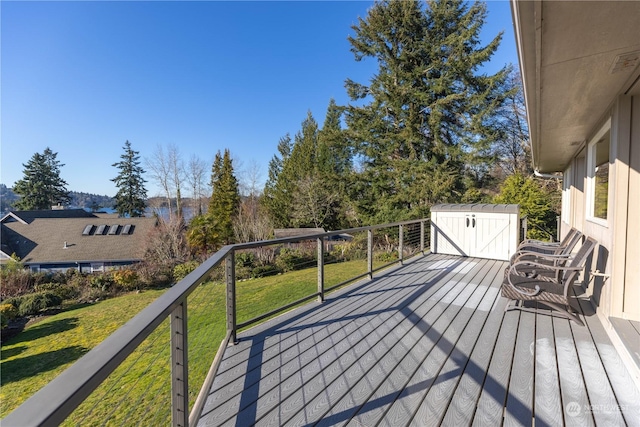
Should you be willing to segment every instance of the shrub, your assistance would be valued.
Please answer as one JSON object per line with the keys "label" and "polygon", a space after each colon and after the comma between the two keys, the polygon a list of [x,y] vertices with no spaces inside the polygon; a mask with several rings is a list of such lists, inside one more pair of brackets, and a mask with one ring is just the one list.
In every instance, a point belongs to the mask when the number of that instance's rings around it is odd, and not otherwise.
{"label": "shrub", "polygon": [[138,288],[139,279],[136,271],[129,269],[121,269],[123,270],[118,270],[113,273],[112,276],[114,282],[125,290],[133,290]]}
{"label": "shrub", "polygon": [[167,266],[149,263],[145,262],[136,266],[136,270],[139,277],[139,288],[150,288],[165,287],[171,285],[173,282],[173,270]]}
{"label": "shrub", "polygon": [[19,306],[17,306],[18,314],[20,316],[27,316],[36,314],[43,310],[58,306],[62,303],[62,298],[52,292],[45,291],[26,295],[19,297]]}
{"label": "shrub", "polygon": [[80,295],[78,298],[78,302],[81,303],[94,302],[98,300],[103,299],[109,296],[108,292],[104,291],[100,288],[85,287],[80,289]]}
{"label": "shrub", "polygon": [[68,279],[67,284],[69,286],[77,289],[80,290],[86,287],[90,286],[88,274],[83,274],[79,273],[72,276]]}
{"label": "shrub", "polygon": [[0,288],[0,300],[5,300],[9,298],[15,297],[29,293],[33,291],[34,281],[31,273],[27,270],[7,269],[4,268],[0,270],[0,282],[2,285]]}
{"label": "shrub", "polygon": [[367,257],[368,238],[367,233],[356,233],[351,240],[334,245],[330,253],[336,260],[345,261],[359,260],[366,259]]}
{"label": "shrub", "polygon": [[89,282],[91,287],[94,288],[99,289],[104,292],[108,292],[114,283],[111,277],[107,274],[99,274],[90,277]]}
{"label": "shrub", "polygon": [[35,290],[38,292],[43,292],[47,291],[55,294],[63,300],[68,300],[77,298],[80,294],[78,288],[72,285],[67,284],[63,283],[58,283],[51,282],[40,284],[35,286]]}
{"label": "shrub", "polygon": [[392,251],[394,252],[379,252],[374,254],[374,259],[381,262],[392,262],[398,259],[398,255],[397,251]]}
{"label": "shrub", "polygon": [[1,328],[5,328],[8,324],[9,320],[14,319],[18,315],[18,311],[13,304],[0,304],[0,322]]}
{"label": "shrub", "polygon": [[307,268],[313,266],[316,261],[314,256],[305,253],[299,250],[283,248],[276,258],[276,267],[283,272],[285,272]]}
{"label": "shrub", "polygon": [[235,255],[236,268],[243,267],[253,267],[255,264],[255,255],[251,252],[240,252]]}
{"label": "shrub", "polygon": [[190,273],[196,269],[200,264],[196,261],[189,261],[184,263],[176,265],[173,269],[173,275],[175,282],[179,281],[183,279]]}
{"label": "shrub", "polygon": [[254,268],[251,273],[251,277],[254,278],[259,278],[274,275],[280,273],[280,270],[276,267],[272,265],[266,265],[262,266],[259,266]]}

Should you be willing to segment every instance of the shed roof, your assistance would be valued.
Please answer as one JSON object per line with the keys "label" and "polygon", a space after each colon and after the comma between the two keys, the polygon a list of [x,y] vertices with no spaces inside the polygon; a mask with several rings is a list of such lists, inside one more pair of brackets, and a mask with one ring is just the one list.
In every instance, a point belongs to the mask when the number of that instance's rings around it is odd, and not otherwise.
{"label": "shed roof", "polygon": [[285,238],[301,236],[318,234],[325,233],[325,230],[322,228],[288,228],[284,229],[274,229],[274,234],[275,238]]}
{"label": "shed roof", "polygon": [[431,206],[431,212],[449,212],[453,211],[460,212],[460,211],[477,212],[504,213],[512,213],[514,214],[519,213],[519,205],[515,204],[483,204],[480,203],[476,204],[442,204]]}

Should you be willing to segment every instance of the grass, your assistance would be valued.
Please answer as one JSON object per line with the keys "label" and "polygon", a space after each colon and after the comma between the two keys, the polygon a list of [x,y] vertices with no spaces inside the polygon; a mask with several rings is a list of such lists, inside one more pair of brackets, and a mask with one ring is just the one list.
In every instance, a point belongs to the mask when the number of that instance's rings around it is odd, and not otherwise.
{"label": "grass", "polygon": [[0,393],[1,416],[5,415],[37,391],[80,357],[91,349],[160,295],[162,291],[155,290],[135,294],[131,294],[92,305],[66,311],[50,317],[29,327],[2,345],[0,371],[1,384]]}
{"label": "grass", "polygon": [[[50,381],[80,357],[98,344],[161,294],[161,290],[131,294],[57,314],[29,327],[2,346],[1,363],[0,416],[3,417]],[[150,425],[165,424],[170,417],[170,335],[168,319],[155,331],[142,344],[66,421],[65,425],[91,425],[109,418],[109,425],[134,424]],[[225,333],[225,289],[224,284],[209,282],[198,287],[188,299],[189,375],[189,397],[192,405]],[[311,268],[281,275],[238,282],[236,286],[237,298],[238,322],[242,322],[309,295],[317,291],[317,269]],[[347,280],[366,271],[366,261],[353,261],[325,266],[325,286],[329,287]]]}

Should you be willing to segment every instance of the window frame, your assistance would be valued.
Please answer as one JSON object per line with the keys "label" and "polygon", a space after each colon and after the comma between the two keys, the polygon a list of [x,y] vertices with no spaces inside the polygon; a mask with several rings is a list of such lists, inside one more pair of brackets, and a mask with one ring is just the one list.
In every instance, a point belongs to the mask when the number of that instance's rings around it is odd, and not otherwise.
{"label": "window frame", "polygon": [[573,168],[570,164],[566,169],[563,174],[563,182],[561,202],[561,221],[567,224],[574,225],[571,224],[572,212],[572,191],[571,189],[573,185]]}
{"label": "window frame", "polygon": [[612,169],[611,152],[611,118],[609,118],[599,129],[590,140],[587,146],[587,181],[586,220],[603,226],[608,227],[611,214],[609,207],[611,199],[609,194],[610,186],[607,190],[607,219],[595,216],[595,199],[596,183],[595,178],[596,168],[597,144],[602,137],[609,132],[609,169],[608,173],[610,178]]}

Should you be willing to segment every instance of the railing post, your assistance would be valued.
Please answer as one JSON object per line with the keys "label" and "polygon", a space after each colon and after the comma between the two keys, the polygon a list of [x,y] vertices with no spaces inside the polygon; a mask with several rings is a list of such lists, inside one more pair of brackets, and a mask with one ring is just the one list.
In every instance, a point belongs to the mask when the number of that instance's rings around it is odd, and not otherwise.
{"label": "railing post", "polygon": [[368,236],[367,241],[368,245],[367,252],[367,260],[369,279],[373,279],[373,230],[369,228],[368,232]]}
{"label": "railing post", "polygon": [[187,330],[187,304],[186,299],[174,309],[171,315],[171,344],[172,348],[171,352],[172,394],[172,423],[173,427],[188,427],[188,416],[189,412],[188,403],[188,363]]}
{"label": "railing post", "polygon": [[425,222],[426,221],[422,220],[420,222],[420,250],[424,255],[425,247]]}
{"label": "railing post", "polygon": [[324,246],[323,248],[324,243],[323,238],[319,237],[317,240],[317,264],[318,278],[317,276],[318,282],[318,302],[324,302]]}
{"label": "railing post", "polygon": [[236,328],[237,322],[235,286],[235,251],[231,250],[227,256],[225,261],[226,279],[226,302],[227,306],[226,310],[227,320],[227,332],[231,331],[231,337],[230,341],[236,344],[237,342],[237,332]]}
{"label": "railing post", "polygon": [[399,244],[398,248],[399,254],[399,259],[401,266],[403,263],[403,253],[404,233],[404,227],[403,225],[399,225]]}

